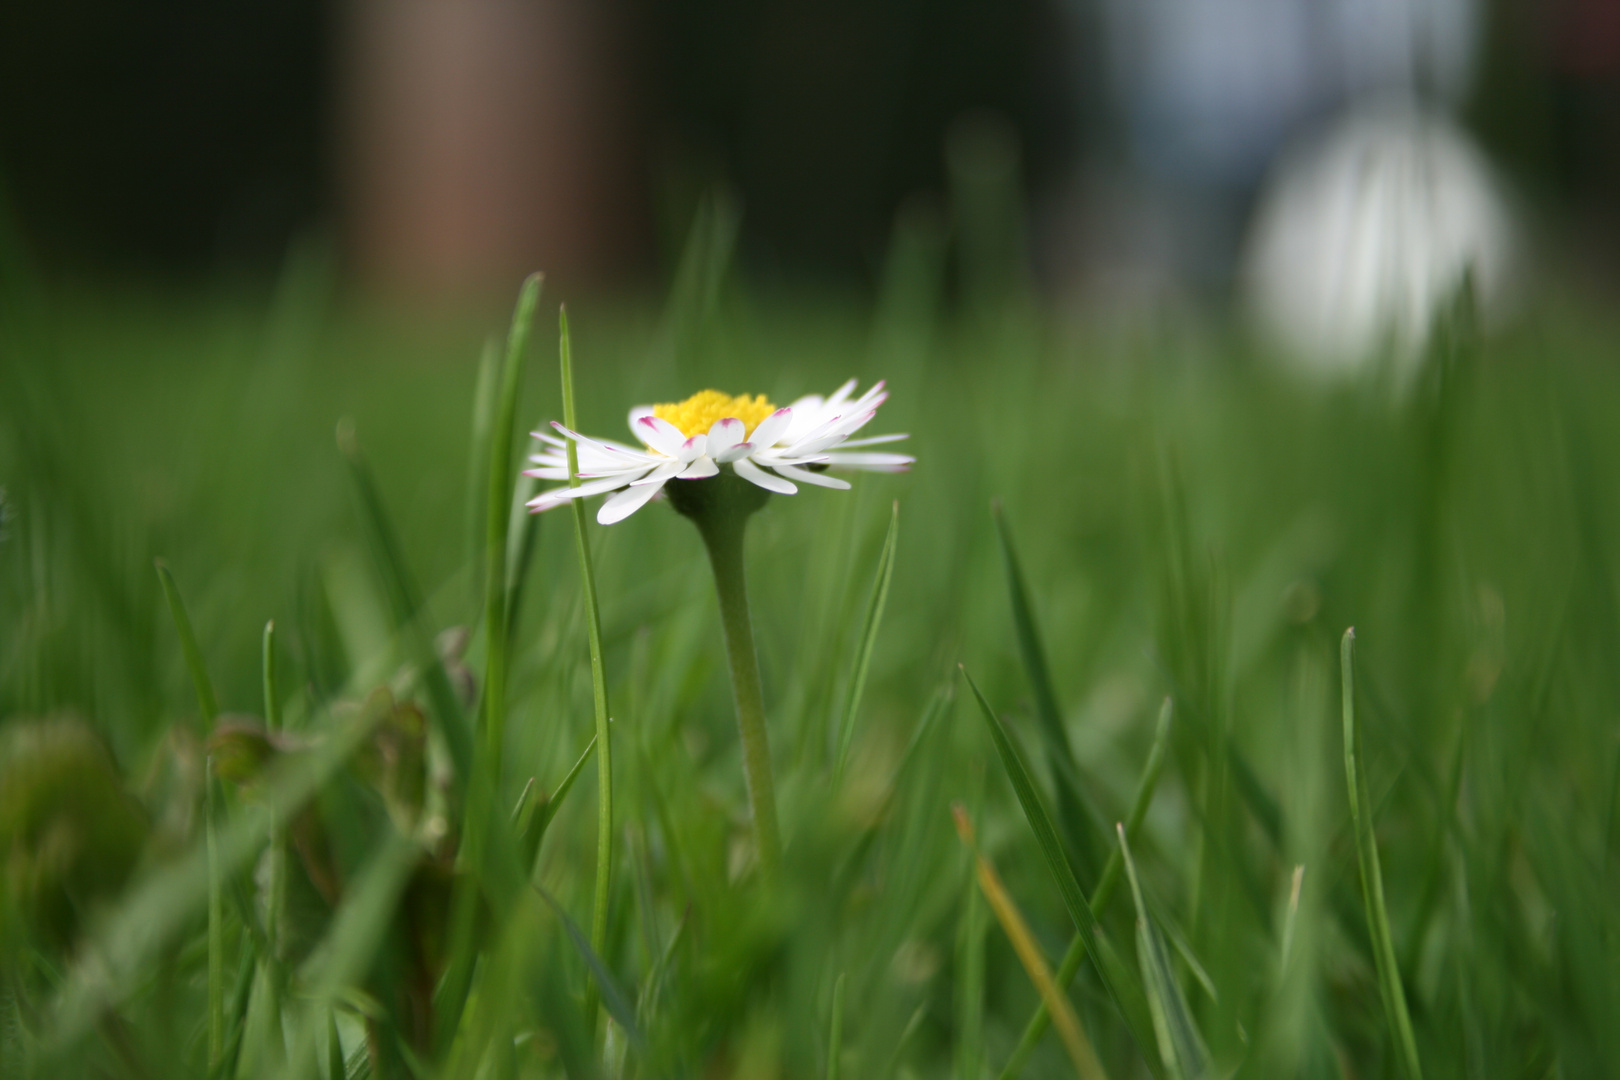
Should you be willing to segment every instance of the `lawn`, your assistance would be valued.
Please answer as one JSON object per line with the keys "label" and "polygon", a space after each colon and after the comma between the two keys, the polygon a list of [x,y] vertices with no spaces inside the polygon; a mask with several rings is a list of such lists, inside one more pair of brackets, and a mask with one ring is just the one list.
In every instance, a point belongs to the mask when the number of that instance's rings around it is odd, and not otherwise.
{"label": "lawn", "polygon": [[[1539,301],[1486,341],[1452,316],[1405,394],[1378,380],[1328,384],[1292,375],[1234,325],[1184,314],[1137,325],[1052,316],[1013,288],[941,296],[939,267],[901,251],[874,305],[730,286],[659,301],[579,304],[569,311],[580,428],[624,440],[627,408],[712,387],[786,402],[857,377],[892,390],[872,430],[910,432],[911,473],[853,475],[853,490],[774,495],[748,528],[748,575],[785,851],[779,882],[760,873],[715,591],[698,532],[661,501],[608,528],[588,519],[612,755],[608,875],[599,875],[599,761],[586,596],[570,509],[507,516],[513,484],[489,513],[490,469],[531,450],[522,433],[560,416],[558,302],[545,291],[517,372],[517,434],[503,458],[499,383],[507,316],[434,321],[345,299],[316,255],[293,259],[274,289],[177,293],[13,285],[0,332],[0,856],[0,1077],[954,1077],[1021,1076],[1598,1078],[1620,1075],[1620,591],[1620,328],[1576,307]],[[1016,1050],[1066,953],[1079,965],[1050,1031]]]}

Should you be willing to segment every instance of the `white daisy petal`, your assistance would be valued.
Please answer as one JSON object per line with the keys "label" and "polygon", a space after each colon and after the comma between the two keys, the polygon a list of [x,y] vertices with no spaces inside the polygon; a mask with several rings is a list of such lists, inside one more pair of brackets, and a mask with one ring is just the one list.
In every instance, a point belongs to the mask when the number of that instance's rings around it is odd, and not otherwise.
{"label": "white daisy petal", "polygon": [[638,421],[643,417],[653,415],[653,407],[649,405],[636,405],[629,410],[627,422],[632,434],[640,439],[640,432],[637,426]]}
{"label": "white daisy petal", "polygon": [[615,477],[606,479],[583,483],[577,487],[563,487],[550,489],[525,504],[535,513],[543,512],[574,498],[583,498],[624,487],[630,482],[631,477]]}
{"label": "white daisy petal", "polygon": [[841,447],[849,448],[882,444],[905,440],[909,438],[909,434],[889,434],[887,435],[866,437],[858,440],[850,440],[840,444]]}
{"label": "white daisy petal", "polygon": [[656,416],[644,415],[636,420],[635,429],[638,435],[652,448],[669,457],[678,457],[686,438],[674,425]]}
{"label": "white daisy petal", "polygon": [[791,429],[793,415],[792,408],[780,408],[758,424],[755,429],[748,437],[748,441],[757,447],[770,447]]}
{"label": "white daisy petal", "polygon": [[825,408],[829,410],[835,410],[845,402],[858,384],[858,379],[851,378],[828,397],[825,402]]}
{"label": "white daisy petal", "polygon": [[705,455],[696,459],[689,464],[678,474],[678,478],[691,480],[708,478],[717,475],[720,471],[718,466],[713,459]]}
{"label": "white daisy petal", "polygon": [[764,489],[781,494],[796,494],[797,487],[789,481],[759,468],[746,458],[740,458],[733,463],[733,467],[738,475]]}
{"label": "white daisy petal", "polygon": [[603,525],[615,524],[634,513],[654,497],[662,488],[662,483],[630,487],[615,494],[605,501],[597,513],[597,521]]}
{"label": "white daisy petal", "polygon": [[680,462],[690,462],[704,455],[707,448],[707,435],[701,433],[688,438],[682,445],[681,452],[676,456]]}
{"label": "white daisy petal", "polygon": [[906,455],[883,453],[846,453],[832,452],[826,455],[828,464],[834,467],[854,468],[875,471],[902,471],[914,463],[916,458]]}
{"label": "white daisy petal", "polygon": [[803,483],[835,489],[846,490],[851,489],[851,483],[842,479],[784,463],[778,463],[771,467],[784,476]]}
{"label": "white daisy petal", "polygon": [[720,456],[745,441],[746,429],[742,421],[735,418],[724,418],[713,422],[708,433],[708,453],[717,460],[727,460]]}
{"label": "white daisy petal", "polygon": [[679,474],[685,467],[684,463],[677,461],[670,461],[654,469],[639,479],[632,481],[630,486],[637,487],[649,484],[659,484],[659,485]]}

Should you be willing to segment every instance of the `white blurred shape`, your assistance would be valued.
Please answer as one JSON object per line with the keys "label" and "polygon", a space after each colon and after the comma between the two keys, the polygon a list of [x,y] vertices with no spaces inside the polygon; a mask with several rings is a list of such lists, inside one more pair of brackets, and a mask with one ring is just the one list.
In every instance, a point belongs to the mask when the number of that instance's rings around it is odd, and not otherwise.
{"label": "white blurred shape", "polygon": [[1350,114],[1325,134],[1284,157],[1261,199],[1243,263],[1249,303],[1262,325],[1303,367],[1330,372],[1358,369],[1386,355],[1405,379],[1415,372],[1435,316],[1471,274],[1484,320],[1500,309],[1508,283],[1514,247],[1512,221],[1486,161],[1462,132],[1444,118],[1401,104],[1383,103]]}

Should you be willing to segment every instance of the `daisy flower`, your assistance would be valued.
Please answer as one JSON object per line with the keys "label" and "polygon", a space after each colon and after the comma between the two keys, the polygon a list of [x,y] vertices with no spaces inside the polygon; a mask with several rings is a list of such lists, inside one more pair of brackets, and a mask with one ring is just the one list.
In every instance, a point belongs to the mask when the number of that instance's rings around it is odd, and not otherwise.
{"label": "daisy flower", "polygon": [[612,493],[598,511],[597,520],[605,526],[623,520],[658,495],[670,480],[699,481],[728,471],[770,493],[795,494],[799,483],[848,490],[849,482],[825,473],[828,468],[902,472],[915,461],[911,456],[867,449],[908,437],[902,434],[851,438],[871,420],[888,396],[881,381],[856,398],[853,378],[827,398],[812,394],[778,409],[762,395],[730,395],[707,389],[679,403],[638,406],[629,412],[629,425],[642,447],[584,436],[554,421],[558,435],[532,432],[546,447],[529,459],[535,466],[523,475],[549,480],[568,481],[567,439],[577,446],[579,486],[551,488],[526,504],[532,512],[543,512],[574,498]]}

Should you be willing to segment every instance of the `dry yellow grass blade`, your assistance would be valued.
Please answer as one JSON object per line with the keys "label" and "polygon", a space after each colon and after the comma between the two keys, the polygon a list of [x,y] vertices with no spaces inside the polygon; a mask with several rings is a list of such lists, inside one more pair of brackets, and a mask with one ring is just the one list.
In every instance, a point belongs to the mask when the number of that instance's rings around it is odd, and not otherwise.
{"label": "dry yellow grass blade", "polygon": [[1079,1076],[1086,1080],[1106,1080],[1106,1074],[1068,1000],[1055,983],[1049,968],[1019,911],[993,867],[977,849],[973,826],[964,808],[958,803],[953,808],[958,834],[974,853],[979,884],[1047,1009]]}

